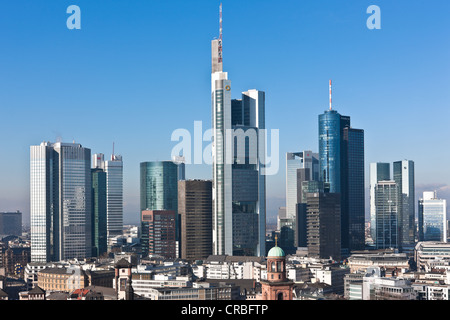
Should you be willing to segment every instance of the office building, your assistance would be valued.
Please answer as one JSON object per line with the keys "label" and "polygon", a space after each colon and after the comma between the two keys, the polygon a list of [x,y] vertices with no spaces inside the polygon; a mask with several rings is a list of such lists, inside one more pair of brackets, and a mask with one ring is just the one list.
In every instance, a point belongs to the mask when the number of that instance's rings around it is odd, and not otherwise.
{"label": "office building", "polygon": [[401,217],[400,219],[401,205],[399,191],[399,187],[395,181],[389,180],[391,181],[380,181],[376,184],[375,191],[375,204],[376,226],[376,239],[375,244],[377,249],[396,248],[400,248],[400,229]]}
{"label": "office building", "polygon": [[231,93],[231,82],[228,78],[228,73],[223,71],[222,47],[222,28],[220,28],[220,38],[212,41],[212,64],[211,85],[213,141],[212,145],[213,191],[213,253],[220,255],[265,255],[265,218],[266,213],[265,186],[265,176],[263,172],[263,165],[260,160],[260,155],[265,155],[265,139],[260,130],[265,129],[265,93],[257,90],[250,90],[242,93],[241,99],[232,100]]}
{"label": "office building", "polygon": [[[179,243],[180,236],[180,226],[178,212],[178,179],[179,168],[177,164],[172,161],[154,161],[150,162],[142,162],[140,165],[140,193],[141,213],[148,210],[171,211],[175,212],[176,241]],[[146,246],[148,245],[144,232],[147,227],[142,219],[142,223],[141,245],[144,255],[150,250]]]}
{"label": "office building", "polygon": [[107,183],[106,172],[99,168],[91,169],[92,181],[92,242],[93,256],[97,257],[101,256],[107,252]]}
{"label": "office building", "polygon": [[0,238],[3,237],[11,235],[20,236],[22,235],[22,214],[19,210],[15,212],[0,212]]}
{"label": "office building", "polygon": [[370,231],[371,237],[374,242],[376,241],[376,215],[375,194],[375,190],[376,186],[379,181],[387,181],[391,179],[390,170],[390,163],[384,163],[378,162],[380,163],[370,163],[369,175],[370,185],[369,183],[370,193],[370,217],[371,227]]}
{"label": "office building", "polygon": [[415,244],[416,231],[415,220],[415,193],[414,170],[414,162],[410,160],[405,160],[401,161],[397,161],[393,163],[393,177],[399,188],[399,202],[401,202],[400,221],[399,220],[400,234],[400,245],[402,249],[413,249]]}
{"label": "office building", "polygon": [[212,252],[212,182],[204,180],[183,180],[178,182],[178,212],[180,216],[181,226],[181,258],[191,261],[200,260],[205,260]]}
{"label": "office building", "polygon": [[330,257],[335,260],[339,261],[341,257],[341,234],[340,221],[341,217],[340,206],[340,195],[335,193],[309,193],[307,197],[307,236],[308,256],[323,259],[329,259]]}
{"label": "office building", "polygon": [[364,131],[360,129],[355,129],[350,126],[350,117],[341,115],[337,111],[332,109],[331,98],[331,80],[330,82],[330,108],[319,116],[319,180],[329,184],[330,193],[338,193],[341,197],[341,244],[343,253],[347,253],[352,250],[360,250],[364,248],[365,237],[364,230],[365,205],[364,190]]}
{"label": "office building", "polygon": [[102,169],[106,174],[106,193],[107,201],[106,199],[107,213],[107,239],[109,240],[115,237],[122,235],[123,231],[123,165],[122,156],[113,153],[110,160],[104,160],[104,155],[100,153],[94,155],[93,168]]}
{"label": "office building", "polygon": [[142,251],[143,257],[147,257],[149,255],[157,255],[169,259],[175,259],[178,257],[177,246],[176,214],[176,211],[172,210],[143,210],[141,219],[142,221]]}
{"label": "office building", "polygon": [[438,199],[436,192],[423,192],[423,198],[419,200],[418,206],[419,228],[419,241],[424,241],[447,242],[447,224],[446,201],[445,199]]}
{"label": "office building", "polygon": [[56,143],[44,142],[39,145],[30,147],[30,189],[31,239],[31,258],[33,262],[45,262],[76,258],[81,259],[91,256],[92,252],[91,226],[92,206],[92,184],[90,167],[91,157],[91,150],[75,143]]}
{"label": "office building", "polygon": [[319,177],[319,167],[318,154],[311,151],[304,151],[302,152],[290,152],[286,153],[286,218],[282,227],[282,231],[280,235],[280,245],[288,252],[296,247],[301,246],[299,238],[306,237],[303,230],[298,230],[297,204],[302,203],[306,204],[306,200],[302,198],[302,183],[305,181],[317,181]]}

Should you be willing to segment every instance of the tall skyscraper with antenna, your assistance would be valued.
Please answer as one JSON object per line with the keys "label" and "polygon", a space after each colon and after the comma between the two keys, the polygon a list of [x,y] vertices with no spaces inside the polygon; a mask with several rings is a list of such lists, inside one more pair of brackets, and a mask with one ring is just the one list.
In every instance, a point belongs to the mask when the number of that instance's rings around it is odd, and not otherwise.
{"label": "tall skyscraper with antenna", "polygon": [[364,249],[365,239],[364,223],[365,219],[364,184],[364,130],[352,128],[350,124],[350,117],[339,114],[332,106],[332,83],[330,79],[329,84],[329,109],[319,116],[319,166],[320,180],[326,183],[329,183],[330,193],[339,193],[341,196],[341,243],[343,255],[352,250],[359,250]]}
{"label": "tall skyscraper with antenna", "polygon": [[[265,255],[265,177],[262,173],[262,167],[259,155],[265,153],[265,139],[259,139],[260,129],[265,129],[265,93],[257,90],[250,90],[242,93],[242,98],[233,100],[231,96],[231,82],[228,78],[228,73],[223,71],[222,14],[222,5],[220,5],[220,23],[219,38],[212,41],[212,64],[211,87],[213,140],[212,146],[213,190],[213,253],[217,255],[250,255],[261,256]],[[240,137],[244,137],[244,146],[239,145]]]}

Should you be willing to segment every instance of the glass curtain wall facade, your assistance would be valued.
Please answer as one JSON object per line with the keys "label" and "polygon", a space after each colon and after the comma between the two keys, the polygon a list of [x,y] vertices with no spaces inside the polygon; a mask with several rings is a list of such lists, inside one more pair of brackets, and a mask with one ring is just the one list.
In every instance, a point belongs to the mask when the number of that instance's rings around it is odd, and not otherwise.
{"label": "glass curtain wall facade", "polygon": [[404,248],[408,247],[413,249],[415,242],[416,233],[415,220],[415,192],[414,169],[414,162],[410,160],[405,160],[401,161],[393,162],[393,177],[396,183],[398,184],[400,192],[401,210],[400,216],[401,242],[401,247]]}
{"label": "glass curtain wall facade", "polygon": [[387,181],[391,179],[390,170],[390,163],[384,163],[379,162],[379,163],[370,163],[369,175],[370,183],[369,187],[370,193],[370,218],[371,226],[370,230],[372,239],[375,244],[376,238],[376,215],[375,194],[375,190],[376,186],[379,181]]}
{"label": "glass curtain wall facade", "polygon": [[92,187],[90,163],[90,149],[84,148],[79,144],[43,142],[40,146],[30,146],[30,193],[31,235],[32,241],[31,254],[33,262],[45,262],[76,258],[81,259],[91,257],[92,251],[91,217],[92,213]]}
{"label": "glass curtain wall facade", "polygon": [[123,234],[123,165],[122,156],[118,155],[112,155],[110,160],[105,162],[105,169],[107,180],[107,235],[109,239]]}
{"label": "glass curtain wall facade", "polygon": [[140,165],[140,183],[141,223],[141,231],[142,229],[141,240],[142,251],[144,258],[149,252],[149,247],[152,235],[148,235],[149,227],[149,221],[142,219],[144,211],[152,211],[156,210],[163,211],[173,211],[176,213],[175,217],[176,221],[175,226],[176,241],[179,241],[179,232],[178,205],[178,165],[171,161],[157,161],[153,162],[142,162]]}
{"label": "glass curtain wall facade", "polygon": [[423,198],[419,200],[418,206],[419,226],[419,241],[426,241],[447,242],[447,224],[446,199],[438,199],[435,192],[423,192]]}
{"label": "glass curtain wall facade", "polygon": [[399,192],[399,188],[395,181],[379,181],[375,188],[376,223],[376,249],[399,248],[400,244],[400,220],[401,204]]}
{"label": "glass curtain wall facade", "polygon": [[101,168],[94,168],[92,171],[92,242],[93,256],[98,257],[107,252],[107,201],[106,174]]}
{"label": "glass curtain wall facade", "polygon": [[329,193],[339,193],[341,197],[340,205],[341,207],[341,244],[343,253],[348,253],[352,250],[360,250],[364,248],[365,239],[364,232],[365,203],[364,194],[364,130],[351,128],[350,123],[350,117],[341,115],[335,110],[329,109],[319,116],[319,169],[320,180],[328,184],[330,189]]}

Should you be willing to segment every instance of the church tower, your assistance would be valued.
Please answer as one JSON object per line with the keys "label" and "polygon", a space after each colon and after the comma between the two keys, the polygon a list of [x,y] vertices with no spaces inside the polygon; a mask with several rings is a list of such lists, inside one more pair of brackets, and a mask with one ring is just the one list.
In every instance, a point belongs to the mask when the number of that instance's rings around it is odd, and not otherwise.
{"label": "church tower", "polygon": [[294,283],[286,278],[286,264],[285,253],[281,248],[277,246],[277,240],[275,246],[268,252],[267,261],[267,280],[261,280],[262,290],[262,300],[292,300],[293,296],[292,291]]}

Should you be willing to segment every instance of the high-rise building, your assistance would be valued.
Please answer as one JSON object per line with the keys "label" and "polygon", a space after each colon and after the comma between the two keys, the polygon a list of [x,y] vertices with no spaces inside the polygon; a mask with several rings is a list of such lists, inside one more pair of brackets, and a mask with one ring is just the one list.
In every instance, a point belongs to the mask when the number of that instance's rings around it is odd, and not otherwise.
{"label": "high-rise building", "polygon": [[377,249],[398,248],[400,247],[400,220],[401,204],[400,200],[399,187],[395,181],[390,180],[388,181],[378,181],[375,187],[375,195],[376,235],[375,245]]}
{"label": "high-rise building", "polygon": [[285,232],[280,233],[280,245],[289,251],[291,247],[295,247],[299,246],[299,242],[298,238],[300,237],[299,231],[296,227],[297,215],[297,203],[306,203],[306,200],[302,202],[302,182],[305,181],[318,180],[319,175],[318,154],[311,151],[304,151],[302,152],[290,152],[286,153],[286,207],[287,213],[284,228]]}
{"label": "high-rise building", "polygon": [[343,237],[344,247],[350,250],[363,250],[365,247],[365,181],[364,158],[364,130],[347,127],[343,131],[344,149],[346,152],[346,173],[347,207],[348,214],[342,216],[346,220],[340,221],[345,223],[348,227],[347,235]]}
{"label": "high-rise building", "polygon": [[93,256],[98,257],[107,252],[107,182],[106,173],[100,168],[91,169],[92,181],[92,242]]}
{"label": "high-rise building", "polygon": [[400,245],[402,249],[413,249],[415,244],[416,231],[415,222],[415,192],[414,169],[414,162],[410,160],[405,160],[401,161],[397,161],[393,163],[393,178],[399,187],[401,207],[399,226],[400,228]]}
{"label": "high-rise building", "polygon": [[331,80],[330,82],[330,109],[319,115],[319,169],[320,180],[329,184],[330,193],[339,193],[341,197],[341,244],[343,253],[353,250],[360,250],[364,248],[365,237],[364,228],[365,215],[364,180],[364,131],[360,129],[355,129],[350,126],[350,117],[341,115],[337,111],[332,109],[331,102]]}
{"label": "high-rise building", "polygon": [[100,153],[93,156],[93,167],[101,169],[106,173],[107,218],[107,238],[110,239],[123,234],[123,163],[121,155],[112,154],[110,160],[104,160],[104,155]]}
{"label": "high-rise building", "polygon": [[169,259],[175,259],[178,257],[177,248],[176,212],[173,210],[143,210],[141,219],[142,221],[142,249],[143,257],[150,255],[157,255]]}
{"label": "high-rise building", "polygon": [[21,236],[22,234],[22,212],[18,211],[14,212],[0,212],[0,237],[2,237],[10,235]]}
{"label": "high-rise building", "polygon": [[39,145],[30,147],[30,204],[31,226],[31,258],[33,262],[46,262],[77,258],[81,259],[92,256],[91,224],[92,207],[91,202],[92,198],[91,161],[91,150],[75,143],[56,143],[44,142]]}
{"label": "high-rise building", "polygon": [[419,241],[424,241],[447,242],[447,224],[446,199],[438,199],[436,192],[423,192],[423,198],[419,200],[418,206],[419,230]]}
{"label": "high-rise building", "polygon": [[191,261],[207,259],[212,253],[212,182],[205,180],[183,180],[178,182],[178,212],[180,216],[181,226],[181,258]]}
{"label": "high-rise building", "polygon": [[375,192],[376,184],[380,181],[386,181],[390,180],[391,175],[390,174],[390,163],[384,163],[378,162],[380,163],[370,163],[369,176],[370,182],[369,186],[370,194],[370,224],[371,228],[370,230],[372,239],[375,243],[376,237],[376,213],[375,196]]}
{"label": "high-rise building", "polygon": [[[172,211],[176,213],[178,212],[178,165],[172,161],[155,161],[151,162],[144,162],[140,163],[140,196],[141,212],[158,210],[159,211]],[[148,252],[149,248],[146,245],[145,236],[144,232],[147,227],[143,225],[144,221],[141,219],[142,235],[141,245],[143,253]],[[178,214],[175,215],[176,223],[176,240],[179,241],[180,233],[178,217]]]}
{"label": "high-rise building", "polygon": [[328,259],[331,257],[335,260],[339,261],[341,256],[341,234],[340,221],[341,217],[340,206],[340,195],[336,193],[329,193],[320,192],[316,193],[308,193],[307,198],[307,244],[309,256],[324,259]]}
{"label": "high-rise building", "polygon": [[[252,255],[261,256],[265,255],[265,217],[266,213],[265,186],[265,177],[262,171],[263,167],[260,160],[260,155],[265,155],[265,138],[263,134],[260,140],[260,130],[265,128],[265,93],[257,90],[251,90],[242,93],[241,99],[231,100],[231,82],[228,78],[228,73],[223,71],[222,47],[222,28],[220,28],[220,38],[212,41],[212,63],[211,86],[213,141],[212,145],[213,191],[213,253],[217,255]],[[219,24],[222,25],[222,17]]]}

